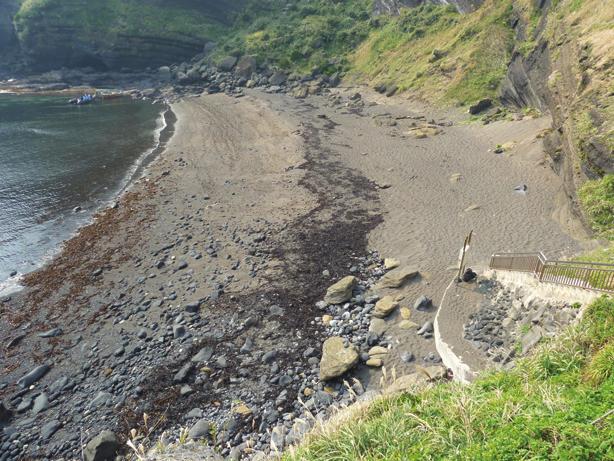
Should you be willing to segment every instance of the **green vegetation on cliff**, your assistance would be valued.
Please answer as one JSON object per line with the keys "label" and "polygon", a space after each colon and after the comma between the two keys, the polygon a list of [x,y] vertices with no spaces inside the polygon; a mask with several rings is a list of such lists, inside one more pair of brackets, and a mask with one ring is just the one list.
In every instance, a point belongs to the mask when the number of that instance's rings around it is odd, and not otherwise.
{"label": "green vegetation on cliff", "polygon": [[435,459],[513,461],[520,459],[549,460],[614,460],[614,415],[601,418],[614,408],[614,299],[603,296],[588,307],[579,323],[568,328],[565,333],[544,344],[531,356],[521,360],[514,370],[490,374],[470,385],[446,384],[377,401],[364,410],[355,412],[350,420],[337,427],[323,427],[310,436],[303,445],[284,458],[288,461],[326,461]]}
{"label": "green vegetation on cliff", "polygon": [[303,73],[308,73],[315,68],[328,73],[348,69],[347,57],[367,36],[372,25],[370,13],[371,7],[371,0],[345,0],[334,2],[327,0],[317,0],[309,2],[291,2],[276,0],[250,1],[238,16],[233,31],[222,40],[218,55],[227,54],[241,55],[246,54],[254,55],[260,62],[269,62],[282,68]]}
{"label": "green vegetation on cliff", "polygon": [[487,96],[495,96],[507,69],[514,43],[511,24],[512,0],[497,1],[488,0],[482,7],[470,14],[459,15],[453,7],[425,4],[414,9],[402,11],[400,17],[390,19],[361,45],[353,57],[353,69],[351,73],[355,80],[365,80],[377,83],[395,83],[402,90],[413,90],[430,101],[470,103]]}
{"label": "green vegetation on cliff", "polygon": [[614,174],[608,174],[601,179],[586,182],[579,190],[579,197],[593,229],[599,235],[610,240],[614,240]]}

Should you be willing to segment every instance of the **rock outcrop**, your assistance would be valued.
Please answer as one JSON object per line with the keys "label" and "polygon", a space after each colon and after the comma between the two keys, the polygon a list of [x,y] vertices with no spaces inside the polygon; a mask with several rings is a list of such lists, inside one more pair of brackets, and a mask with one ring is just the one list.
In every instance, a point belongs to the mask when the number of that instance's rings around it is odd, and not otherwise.
{"label": "rock outcrop", "polygon": [[373,4],[373,12],[375,16],[384,14],[393,15],[399,15],[402,8],[412,8],[420,5],[424,3],[443,4],[453,5],[460,13],[467,13],[473,11],[482,4],[482,0],[375,0]]}
{"label": "rock outcrop", "polygon": [[[243,1],[226,2],[185,0],[170,2],[130,0],[124,8],[115,3],[98,0],[68,2],[52,0],[34,4],[25,3],[15,15],[14,9],[9,9],[4,17],[2,13],[7,7],[0,6],[0,21],[15,23],[20,49],[29,70],[42,71],[64,67],[90,67],[100,70],[141,69],[157,67],[187,59],[205,51],[205,45],[215,38],[213,31],[218,31],[231,24],[233,15],[244,5]],[[7,28],[0,23],[0,44]]]}

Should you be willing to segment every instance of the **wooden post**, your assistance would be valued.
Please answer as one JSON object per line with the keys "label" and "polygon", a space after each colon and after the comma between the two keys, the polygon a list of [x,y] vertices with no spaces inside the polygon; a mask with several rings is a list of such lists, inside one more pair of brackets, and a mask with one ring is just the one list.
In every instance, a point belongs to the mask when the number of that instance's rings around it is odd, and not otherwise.
{"label": "wooden post", "polygon": [[464,264],[465,256],[467,249],[469,246],[471,242],[472,236],[472,231],[473,233],[472,229],[465,239],[462,250],[460,263],[458,272],[457,277],[457,279],[461,280],[461,276],[464,271]]}

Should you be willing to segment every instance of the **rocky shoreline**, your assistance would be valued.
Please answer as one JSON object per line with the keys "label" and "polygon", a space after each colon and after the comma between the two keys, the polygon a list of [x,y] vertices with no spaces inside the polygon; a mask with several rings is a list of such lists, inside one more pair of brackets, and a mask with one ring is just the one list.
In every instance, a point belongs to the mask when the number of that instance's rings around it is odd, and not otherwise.
{"label": "rocky shoreline", "polygon": [[[399,390],[426,380],[417,370],[429,369],[428,378],[448,378],[434,347],[432,324],[441,296],[452,275],[446,268],[456,261],[458,230],[474,224],[483,230],[473,257],[480,262],[503,240],[512,247],[523,234],[536,236],[536,245],[573,245],[554,221],[546,226],[534,212],[551,191],[531,189],[531,195],[515,196],[512,187],[501,189],[513,172],[526,172],[521,159],[487,153],[494,139],[542,129],[530,120],[486,127],[488,135],[439,115],[410,111],[383,96],[328,90],[330,83],[319,76],[306,81],[292,77],[276,86],[269,76],[252,79],[260,89],[250,89],[235,72],[206,70],[180,85],[179,80],[199,63],[169,69],[171,82],[141,86],[134,96],[169,101],[178,121],[166,149],[130,191],[67,244],[64,252],[46,267],[26,277],[27,291],[0,302],[3,377],[0,387],[3,429],[0,435],[0,459],[81,459],[82,447],[88,460],[109,446],[129,454],[128,440],[136,446],[191,438],[207,439],[218,455],[236,459],[268,456],[299,440],[313,422],[360,397],[381,392],[385,369],[403,379],[391,386]],[[507,210],[495,223],[479,206],[467,208],[479,194]],[[550,184],[535,167],[530,171],[528,184]],[[506,232],[511,223],[526,222],[526,231]]]}
{"label": "rocky shoreline", "polygon": [[[196,298],[192,262],[206,258],[214,264],[222,250],[217,239],[195,247],[190,228],[206,225],[194,214],[177,224],[186,234],[147,254],[139,253],[137,235],[123,239],[122,257],[109,243],[96,250],[98,244],[130,223],[146,227],[154,221],[155,206],[146,202],[160,193],[155,183],[172,175],[165,169],[155,179],[149,174],[110,209],[102,213],[92,225],[85,227],[50,265],[26,277],[27,291],[2,301],[3,318],[25,333],[11,334],[5,348],[7,363],[14,362],[10,377],[22,374],[15,353],[28,353],[39,364],[16,381],[2,383],[3,422],[9,424],[2,433],[0,459],[26,458],[75,459],[88,439],[107,447],[111,432],[119,439],[128,437],[132,428],[149,433],[143,413],[161,430],[174,423],[185,424],[204,414],[210,427],[219,427],[218,447],[226,454],[250,440],[252,448],[270,450],[273,429],[295,419],[294,413],[303,408],[296,397],[306,398],[310,388],[314,395],[309,408],[325,408],[349,395],[340,383],[333,397],[324,390],[317,377],[323,326],[315,321],[323,312],[317,301],[330,281],[351,271],[357,274],[379,260],[376,255],[365,258],[367,233],[380,219],[370,211],[376,202],[375,186],[349,170],[330,163],[318,131],[330,129],[328,120],[314,117],[321,125],[304,124],[300,135],[305,146],[300,186],[313,194],[317,206],[294,221],[280,226],[264,221],[258,229],[222,229],[229,239],[244,249],[250,260],[233,262],[224,281],[206,296]],[[267,288],[240,295],[226,293],[227,286],[240,266]],[[107,277],[130,258],[132,267],[145,275],[107,281]],[[161,296],[149,295],[142,289],[148,280],[175,276],[179,279],[160,286]],[[282,280],[259,274],[272,259],[282,268]],[[95,308],[78,313],[83,323],[78,328],[69,317],[84,302]],[[346,215],[343,208],[350,202],[369,204]],[[339,183],[345,187],[345,196],[329,186]],[[174,159],[178,170],[187,165],[182,157]],[[283,447],[278,434],[272,445]],[[288,352],[298,348],[303,352],[297,356]],[[359,297],[355,302],[364,306],[365,299]],[[40,349],[48,358],[36,354]]]}
{"label": "rocky shoreline", "polygon": [[[231,56],[225,58],[217,65],[213,65],[206,56],[200,55],[194,57],[191,61],[169,66],[163,66],[156,70],[148,69],[143,71],[125,72],[100,72],[89,68],[79,69],[64,69],[31,76],[0,81],[0,92],[15,93],[62,94],[71,95],[99,88],[112,88],[113,94],[124,94],[139,98],[151,99],[166,103],[176,101],[182,97],[204,94],[224,93],[236,97],[243,97],[245,89],[259,89],[272,93],[286,93],[301,99],[310,95],[321,94],[322,90],[338,86],[341,80],[339,75],[329,76],[316,71],[309,75],[300,75],[292,74],[266,66],[260,66],[252,56],[238,58]],[[388,89],[388,93],[391,97],[395,92]]]}

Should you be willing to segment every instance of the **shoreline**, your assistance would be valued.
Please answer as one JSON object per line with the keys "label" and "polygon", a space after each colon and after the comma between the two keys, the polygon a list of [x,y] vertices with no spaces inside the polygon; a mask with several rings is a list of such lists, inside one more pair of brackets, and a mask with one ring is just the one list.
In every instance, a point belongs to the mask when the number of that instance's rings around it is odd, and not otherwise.
{"label": "shoreline", "polygon": [[[30,271],[23,273],[19,272],[15,275],[0,281],[0,298],[14,295],[22,291],[26,287],[21,283],[30,273],[43,269],[48,264],[52,263],[54,258],[58,257],[61,253],[65,244],[77,236],[83,228],[93,224],[97,216],[105,212],[108,208],[112,208],[132,187],[135,183],[142,179],[147,173],[147,167],[154,162],[158,156],[162,155],[167,144],[174,134],[174,126],[177,120],[170,104],[155,103],[163,106],[159,112],[156,123],[160,122],[161,126],[155,128],[153,146],[144,151],[125,174],[116,191],[91,210],[88,217],[84,220],[54,248],[50,249],[34,266]],[[26,94],[37,96],[43,94],[36,92]],[[126,94],[122,97],[131,97]],[[71,94],[77,94],[78,90]]]}
{"label": "shoreline", "polygon": [[[539,141],[531,138],[541,130],[545,120],[494,123],[486,127],[457,124],[443,114],[432,115],[404,105],[369,104],[369,94],[357,102],[345,91],[299,100],[283,95],[250,91],[241,99],[218,94],[185,99],[171,105],[177,120],[167,146],[122,199],[66,245],[66,251],[43,270],[32,276],[29,291],[1,305],[5,345],[6,383],[0,383],[0,396],[17,408],[33,393],[21,393],[12,383],[42,362],[52,366],[34,390],[57,400],[53,406],[25,426],[30,452],[55,458],[79,452],[80,441],[70,436],[79,427],[87,441],[105,428],[125,439],[131,429],[143,430],[143,412],[174,437],[180,428],[204,419],[220,428],[232,426],[219,440],[225,455],[233,448],[267,451],[277,431],[289,436],[292,421],[305,410],[298,398],[312,402],[316,412],[325,412],[334,403],[347,402],[350,397],[341,380],[324,383],[318,377],[320,349],[325,338],[341,335],[367,353],[370,322],[365,303],[345,314],[343,306],[320,306],[327,286],[354,272],[360,278],[363,298],[382,274],[380,257],[399,258],[401,266],[416,266],[421,276],[400,290],[375,290],[379,296],[391,294],[410,307],[421,294],[433,299],[431,309],[411,311],[411,321],[419,326],[432,319],[450,275],[447,267],[456,259],[463,229],[470,225],[476,228],[476,245],[468,257],[477,268],[496,245],[512,246],[532,244],[572,252],[581,246],[553,220],[556,177],[545,167],[526,169],[541,159]],[[432,337],[420,337],[396,312],[384,319],[376,344],[389,348],[384,365],[402,375],[439,363]],[[362,390],[378,389],[382,371],[361,362],[347,379],[358,379]],[[525,141],[505,156],[495,156],[487,149],[522,134]],[[54,442],[42,445],[41,428],[57,420]],[[408,133],[427,124],[439,133],[419,139]],[[515,195],[512,188],[518,180],[528,181],[530,194]],[[56,393],[52,384],[65,377],[75,384]],[[61,329],[58,337],[39,337],[51,329]],[[335,324],[324,324],[323,314],[334,316]],[[249,409],[237,416],[237,401]],[[193,359],[201,352],[205,358],[200,366]],[[29,413],[27,409],[15,417],[21,422]],[[474,199],[481,207],[465,211]]]}

